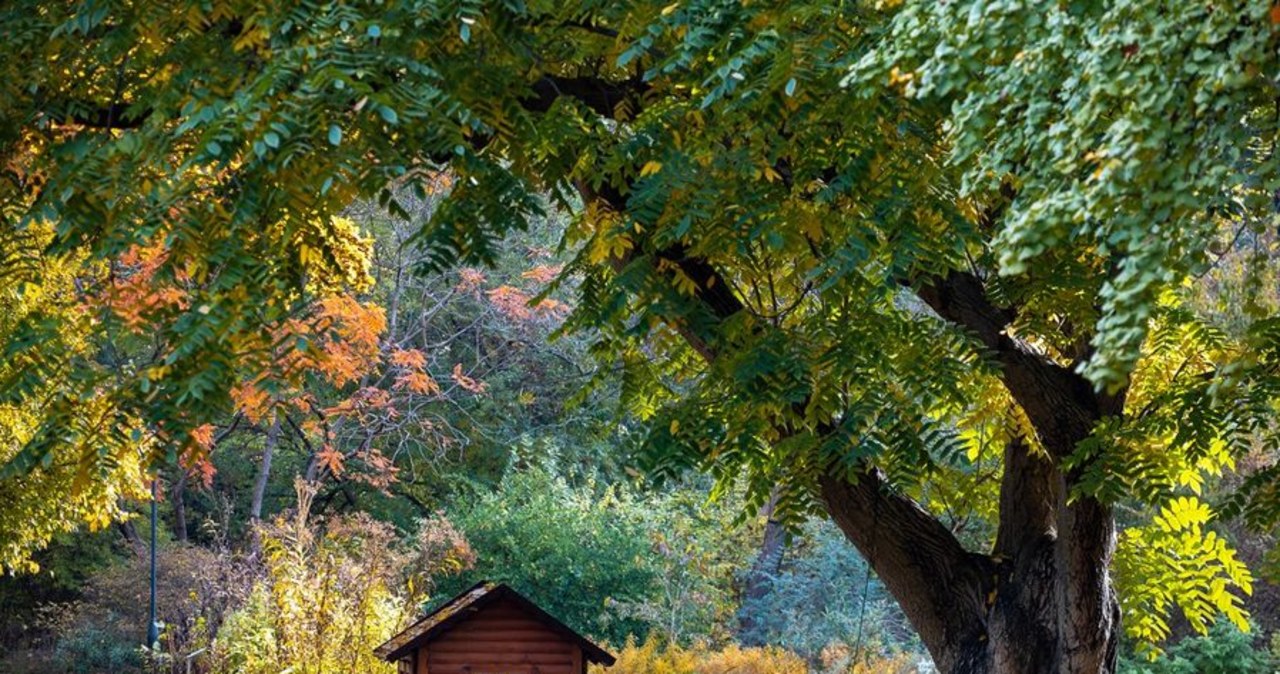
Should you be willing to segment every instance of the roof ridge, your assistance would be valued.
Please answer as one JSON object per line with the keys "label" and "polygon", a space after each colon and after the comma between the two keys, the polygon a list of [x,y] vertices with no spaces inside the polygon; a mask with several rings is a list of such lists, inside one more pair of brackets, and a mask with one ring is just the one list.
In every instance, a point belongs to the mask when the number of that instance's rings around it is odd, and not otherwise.
{"label": "roof ridge", "polygon": [[374,650],[375,655],[387,661],[398,660],[415,648],[431,640],[439,633],[447,630],[471,616],[463,612],[468,608],[474,608],[478,611],[499,598],[509,597],[534,618],[551,629],[577,642],[588,660],[607,665],[613,664],[615,658],[606,651],[556,618],[506,583],[485,580],[481,580],[415,621]]}

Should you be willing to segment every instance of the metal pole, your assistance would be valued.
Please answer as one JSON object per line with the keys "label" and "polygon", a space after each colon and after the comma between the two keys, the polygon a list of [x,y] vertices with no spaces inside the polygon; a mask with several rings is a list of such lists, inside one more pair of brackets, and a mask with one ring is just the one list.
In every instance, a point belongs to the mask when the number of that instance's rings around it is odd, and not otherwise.
{"label": "metal pole", "polygon": [[157,602],[156,597],[156,548],[157,526],[157,479],[153,478],[151,489],[151,508],[150,573],[150,599],[149,622],[147,636],[147,645],[151,650],[156,648],[159,636],[159,627],[156,617]]}

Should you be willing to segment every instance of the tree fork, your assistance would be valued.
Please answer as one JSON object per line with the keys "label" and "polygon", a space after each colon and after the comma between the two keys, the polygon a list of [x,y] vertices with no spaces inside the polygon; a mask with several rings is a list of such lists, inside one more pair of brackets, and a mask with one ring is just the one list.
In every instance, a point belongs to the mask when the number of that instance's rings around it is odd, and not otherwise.
{"label": "tree fork", "polygon": [[[1120,616],[1108,573],[1115,537],[1114,520],[1108,507],[1089,497],[1068,500],[1074,476],[1063,475],[1056,465],[1090,435],[1101,417],[1122,413],[1124,394],[1097,394],[1086,379],[1006,333],[1018,311],[992,303],[980,278],[969,271],[903,281],[942,319],[970,333],[997,357],[1002,382],[1028,418],[1048,456],[1037,456],[1022,438],[1006,447],[996,548],[992,556],[968,552],[942,523],[912,500],[893,491],[878,471],[861,464],[849,472],[830,467],[818,477],[821,496],[828,513],[875,571],[903,609],[942,672],[950,674],[1111,674],[1115,669]],[[697,285],[694,297],[708,314],[721,322],[747,308],[714,266],[679,244],[648,254],[674,264]],[[626,194],[611,185],[592,186],[577,184],[585,202],[597,202],[618,213],[626,213]],[[713,334],[680,321],[674,327],[708,363],[718,356]],[[642,253],[639,245],[612,263],[617,271],[635,262]]]}
{"label": "tree fork", "polygon": [[1005,386],[1027,416],[1048,456],[1037,456],[1022,438],[1006,446],[995,554],[1005,572],[997,588],[993,627],[1002,634],[992,640],[990,668],[972,671],[1012,672],[1047,671],[1075,674],[1114,672],[1121,615],[1108,572],[1115,546],[1115,522],[1109,507],[1090,496],[1071,497],[1079,475],[1062,473],[1056,463],[1070,456],[1103,417],[1122,415],[1126,390],[1100,394],[1082,377],[1006,333],[1018,311],[993,305],[979,277],[955,270],[946,276],[925,279],[916,293],[942,318],[971,333],[996,354]]}

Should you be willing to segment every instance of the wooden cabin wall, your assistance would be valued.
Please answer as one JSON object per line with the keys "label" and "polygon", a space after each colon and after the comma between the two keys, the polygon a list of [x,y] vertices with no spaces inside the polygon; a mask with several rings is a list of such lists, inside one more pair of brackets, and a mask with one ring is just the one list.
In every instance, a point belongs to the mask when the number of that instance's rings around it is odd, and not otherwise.
{"label": "wooden cabin wall", "polygon": [[513,602],[501,601],[485,608],[426,645],[419,652],[419,674],[584,674],[586,670],[581,648],[578,644],[544,625]]}

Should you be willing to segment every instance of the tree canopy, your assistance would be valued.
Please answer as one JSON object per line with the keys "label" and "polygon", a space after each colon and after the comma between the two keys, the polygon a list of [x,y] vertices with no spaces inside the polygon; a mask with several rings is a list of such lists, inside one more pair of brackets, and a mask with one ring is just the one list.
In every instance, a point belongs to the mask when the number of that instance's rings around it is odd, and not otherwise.
{"label": "tree canopy", "polygon": [[[828,511],[883,579],[944,671],[1035,671],[1033,662],[998,670],[1006,633],[1051,653],[1058,671],[1112,671],[1119,605],[1132,636],[1158,641],[1175,603],[1202,630],[1220,613],[1244,625],[1237,593],[1250,591],[1251,574],[1204,524],[1225,514],[1270,527],[1280,509],[1275,466],[1256,472],[1227,503],[1201,503],[1201,485],[1260,447],[1274,448],[1280,333],[1274,298],[1280,14],[1269,3],[1021,2],[434,2],[12,2],[0,14],[8,44],[0,107],[2,297],[19,309],[0,318],[4,413],[24,421],[3,446],[3,478],[25,486],[71,470],[73,494],[96,494],[161,461],[199,450],[201,428],[234,407],[233,391],[285,348],[311,354],[323,339],[274,339],[335,286],[359,283],[359,241],[338,215],[358,198],[409,218],[404,200],[449,186],[408,243],[422,251],[421,271],[494,261],[499,240],[557,209],[572,214],[561,245],[574,256],[558,277],[577,299],[562,331],[592,336],[600,359],[622,363],[625,409],[645,421],[647,466],[658,475],[698,467],[728,486],[745,479],[752,508],[776,497],[783,520]],[[148,275],[181,293],[123,311],[93,301],[121,275],[139,274],[138,249],[162,250]],[[1128,500],[1162,513],[1127,530],[1115,552],[1115,505]],[[991,522],[984,539],[960,541],[941,520],[957,510]],[[1199,304],[1192,289],[1213,280],[1245,299],[1239,307]],[[1046,579],[1059,590],[1047,607],[1019,589]],[[37,539],[3,547],[8,567]]]}

